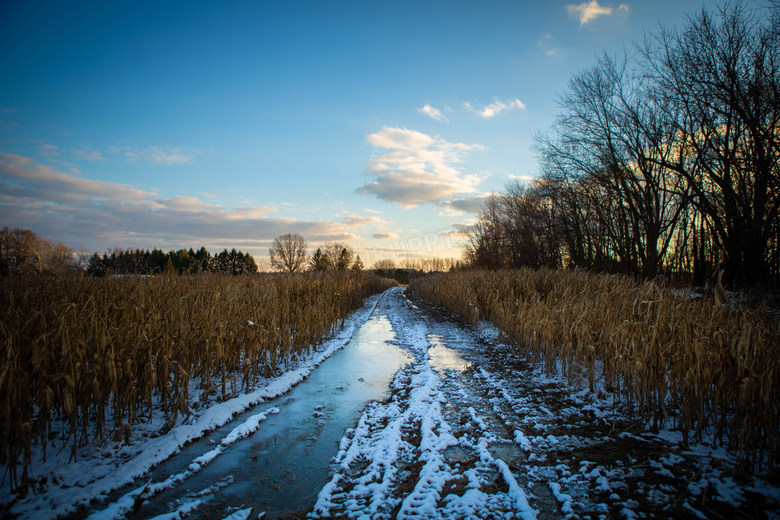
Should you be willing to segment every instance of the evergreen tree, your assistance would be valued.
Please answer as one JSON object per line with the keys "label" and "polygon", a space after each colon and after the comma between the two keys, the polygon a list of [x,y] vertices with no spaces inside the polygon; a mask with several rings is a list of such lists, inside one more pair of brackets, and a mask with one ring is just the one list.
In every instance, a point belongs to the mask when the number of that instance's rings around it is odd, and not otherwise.
{"label": "evergreen tree", "polygon": [[88,263],[85,271],[87,275],[94,276],[103,276],[106,274],[107,266],[103,262],[101,258],[98,253],[94,253],[90,259]]}
{"label": "evergreen tree", "polygon": [[165,273],[168,274],[175,274],[176,272],[173,261],[171,255],[168,255],[167,258],[165,268]]}
{"label": "evergreen tree", "polygon": [[328,270],[329,266],[329,260],[327,256],[323,253],[321,248],[318,248],[312,256],[310,263],[310,270],[315,272],[324,271]]}
{"label": "evergreen tree", "polygon": [[259,269],[256,262],[251,254],[247,253],[244,256],[244,273],[249,274],[257,273]]}
{"label": "evergreen tree", "polygon": [[349,269],[350,265],[352,262],[352,251],[345,247],[344,247],[339,254],[338,259],[336,263],[337,270],[345,270]]}
{"label": "evergreen tree", "polygon": [[151,267],[150,273],[154,274],[156,273],[158,274],[164,272],[167,264],[167,256],[162,250],[155,248],[151,253],[150,263]]}
{"label": "evergreen tree", "polygon": [[198,272],[204,272],[209,270],[209,266],[211,259],[211,255],[203,245],[194,255],[194,256],[198,263]]}
{"label": "evergreen tree", "polygon": [[355,272],[361,272],[364,270],[364,266],[361,260],[359,255],[357,255],[355,261],[352,266],[352,271]]}

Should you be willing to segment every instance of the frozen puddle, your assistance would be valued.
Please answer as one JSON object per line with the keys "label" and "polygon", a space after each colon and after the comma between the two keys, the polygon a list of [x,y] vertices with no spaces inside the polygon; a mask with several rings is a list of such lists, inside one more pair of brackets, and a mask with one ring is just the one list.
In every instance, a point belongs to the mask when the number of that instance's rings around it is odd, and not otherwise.
{"label": "frozen puddle", "polygon": [[[255,516],[262,511],[270,518],[307,509],[314,503],[321,485],[327,478],[331,460],[346,429],[354,425],[368,402],[388,397],[394,374],[411,359],[406,352],[394,344],[395,338],[391,325],[380,305],[344,348],[323,362],[308,378],[280,397],[269,400],[237,417],[234,421],[208,434],[159,466],[145,479],[123,489],[110,497],[112,502],[128,504],[147,501],[129,513],[114,509],[97,512],[96,517],[150,518],[160,515],[164,518],[224,518],[231,514],[253,508]],[[139,492],[147,481],[152,483],[147,490],[157,487],[156,492]]]}
{"label": "frozen puddle", "polygon": [[436,334],[429,334],[427,338],[430,344],[428,351],[430,366],[446,378],[447,371],[454,371],[461,373],[469,368],[471,364],[463,359],[458,351],[445,345],[441,336]]}

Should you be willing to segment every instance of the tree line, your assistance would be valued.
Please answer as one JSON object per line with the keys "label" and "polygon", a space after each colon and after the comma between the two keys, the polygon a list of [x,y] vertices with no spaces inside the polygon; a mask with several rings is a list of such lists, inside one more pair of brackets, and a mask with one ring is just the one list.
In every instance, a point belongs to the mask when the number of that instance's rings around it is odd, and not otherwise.
{"label": "tree line", "polygon": [[6,226],[0,229],[0,277],[37,274],[61,274],[80,271],[86,260],[84,254],[77,254],[61,242],[55,242],[49,239],[40,237],[30,230],[17,228],[10,228]]}
{"label": "tree line", "polygon": [[307,243],[303,236],[297,234],[284,234],[275,238],[269,250],[269,259],[272,268],[286,272],[294,272],[311,271],[315,272],[330,271],[349,271],[362,272],[365,268],[360,256],[356,255],[351,246],[338,242],[328,242],[321,246],[309,257]]}
{"label": "tree line", "polygon": [[473,265],[489,268],[529,266],[576,267],[652,278],[662,274],[689,276],[696,285],[718,276],[727,284],[780,288],[780,8],[750,10],[744,4],[731,4],[712,16],[704,8],[680,30],[661,30],[621,58],[603,55],[595,65],[575,75],[559,100],[560,110],[550,131],[536,137],[536,149],[541,165],[541,178],[526,186],[514,181],[485,203],[470,234],[465,253]]}
{"label": "tree line", "polygon": [[252,255],[235,249],[223,251],[213,255],[203,246],[195,252],[192,248],[166,252],[156,248],[152,250],[132,249],[115,249],[103,254],[72,250],[63,243],[40,237],[30,230],[5,227],[0,230],[0,276],[83,274],[91,276],[120,275],[149,275],[165,273],[180,274],[193,274],[203,272],[221,272],[235,275],[258,272],[258,267]]}
{"label": "tree line", "polygon": [[87,264],[85,274],[93,276],[103,276],[107,274],[122,275],[150,275],[163,273],[178,274],[195,274],[205,272],[219,272],[235,275],[257,273],[259,268],[251,254],[242,252],[234,248],[229,251],[225,249],[219,253],[212,255],[204,246],[195,252],[192,248],[188,250],[182,249],[166,253],[156,248],[150,251],[141,249],[129,250],[118,249],[101,255],[94,253]]}

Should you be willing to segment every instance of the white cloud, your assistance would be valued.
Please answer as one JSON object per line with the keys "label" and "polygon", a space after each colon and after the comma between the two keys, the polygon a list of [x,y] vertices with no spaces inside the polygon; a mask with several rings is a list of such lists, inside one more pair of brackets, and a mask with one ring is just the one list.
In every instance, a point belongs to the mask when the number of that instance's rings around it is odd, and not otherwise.
{"label": "white cloud", "polygon": [[467,236],[468,234],[467,230],[464,231],[465,225],[458,225],[456,229],[447,230],[442,233],[445,236],[451,238],[461,238]]}
{"label": "white cloud", "polygon": [[380,225],[386,225],[388,222],[378,217],[371,216],[367,217],[355,215],[346,217],[341,221],[348,226]]}
{"label": "white cloud", "polygon": [[[592,21],[601,16],[611,15],[613,11],[611,7],[604,7],[598,4],[598,0],[591,0],[591,1],[578,4],[567,4],[567,9],[570,16],[579,18],[580,24],[584,25]],[[622,10],[625,5],[625,10],[627,10],[628,6],[622,3],[621,8]]]}
{"label": "white cloud", "polygon": [[462,215],[465,213],[476,214],[480,212],[486,200],[495,194],[489,193],[484,193],[475,196],[456,199],[445,201],[440,204],[443,209],[442,216],[457,216]]}
{"label": "white cloud", "polygon": [[403,150],[408,151],[425,149],[434,143],[434,139],[426,134],[417,131],[398,128],[384,127],[381,131],[367,136],[367,141],[374,146],[379,148]]}
{"label": "white cloud", "polygon": [[228,220],[232,220],[236,221],[258,219],[264,218],[267,214],[278,211],[277,208],[265,206],[252,206],[246,207],[237,208],[225,213],[225,218]]}
{"label": "white cloud", "polygon": [[539,179],[536,177],[529,175],[517,175],[511,174],[507,176],[511,179],[516,180],[517,180],[523,183],[529,184]]}
{"label": "white cloud", "polygon": [[350,227],[361,228],[363,232],[372,232],[371,236],[376,239],[388,239],[397,238],[397,233],[393,232],[388,221],[376,216],[363,216],[354,214],[343,218],[342,221],[345,225]]}
{"label": "white cloud", "polygon": [[41,156],[49,158],[58,157],[61,155],[59,149],[56,145],[48,144],[39,144],[39,152]]}
{"label": "white cloud", "polygon": [[68,204],[86,204],[92,200],[108,197],[127,203],[134,202],[155,197],[154,193],[143,191],[124,185],[81,178],[57,170],[50,166],[37,163],[34,159],[12,154],[0,154],[0,188],[4,194],[22,198]]}
{"label": "white cloud", "polygon": [[176,196],[169,199],[158,201],[158,208],[167,208],[173,211],[190,212],[194,213],[212,210],[214,206],[210,204],[206,203],[195,197],[181,196]]}
{"label": "white cloud", "polygon": [[424,203],[431,203],[465,194],[476,192],[476,186],[481,180],[480,176],[463,174],[454,165],[461,162],[461,156],[468,150],[483,148],[479,145],[468,145],[461,143],[450,143],[440,138],[434,138],[423,133],[406,129],[385,127],[380,131],[367,137],[369,143],[388,152],[371,158],[367,166],[367,173],[377,177],[374,181],[357,189],[358,193],[375,195],[381,199],[407,207],[411,207]]}
{"label": "white cloud", "polygon": [[383,232],[381,233],[374,233],[373,232],[372,237],[379,240],[389,240],[398,238],[398,234],[394,232]]}
{"label": "white cloud", "polygon": [[191,163],[194,157],[181,152],[181,150],[177,148],[166,150],[161,149],[157,147],[149,147],[147,150],[147,154],[154,163],[170,165],[176,165]]}
{"label": "white cloud", "polygon": [[177,147],[169,147],[147,146],[149,147],[139,149],[127,147],[113,147],[109,148],[109,153],[122,156],[127,162],[144,161],[166,165],[179,165],[188,164],[192,162],[194,158],[191,151],[186,153],[184,149]]}
{"label": "white cloud", "polygon": [[494,117],[504,111],[514,109],[525,109],[526,105],[518,99],[514,99],[507,102],[503,102],[496,100],[492,103],[480,109],[475,108],[468,102],[463,103],[463,106],[485,119],[489,119]]}
{"label": "white cloud", "polygon": [[101,152],[84,148],[78,150],[73,150],[73,153],[80,158],[85,160],[94,161],[102,161],[106,159]]}
{"label": "white cloud", "polygon": [[561,51],[556,47],[552,47],[553,43],[555,39],[550,33],[545,33],[540,39],[537,43],[537,47],[538,47],[548,56],[557,56]]}
{"label": "white cloud", "polygon": [[448,122],[448,119],[444,116],[440,110],[434,107],[429,104],[424,105],[423,107],[416,109],[421,113],[436,120],[444,122]]}
{"label": "white cloud", "polygon": [[94,251],[104,251],[110,247],[128,247],[173,249],[205,246],[212,251],[227,247],[240,247],[252,254],[266,256],[269,242],[276,236],[286,233],[300,233],[309,240],[331,240],[350,241],[359,239],[345,223],[330,221],[307,221],[288,218],[272,218],[267,215],[275,211],[274,207],[248,207],[230,208],[206,202],[201,198],[182,196],[163,198],[156,193],[137,189],[127,185],[81,178],[37,162],[31,158],[10,154],[0,154],[0,221],[9,226],[30,229],[42,236],[61,240],[73,247],[85,247]]}

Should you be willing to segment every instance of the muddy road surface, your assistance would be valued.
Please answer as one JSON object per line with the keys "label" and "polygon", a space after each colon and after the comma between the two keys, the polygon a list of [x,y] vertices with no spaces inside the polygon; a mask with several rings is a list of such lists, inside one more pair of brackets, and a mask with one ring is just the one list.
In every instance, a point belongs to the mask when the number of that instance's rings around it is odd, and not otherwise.
{"label": "muddy road surface", "polygon": [[303,518],[780,518],[780,495],[776,475],[763,480],[741,473],[729,453],[705,443],[684,448],[676,431],[652,432],[632,420],[623,406],[588,388],[582,380],[546,374],[506,345],[489,325],[476,329],[396,288],[386,292],[351,341],[287,394],[249,410],[230,423],[196,441],[146,475],[73,517],[110,518],[210,519]]}

